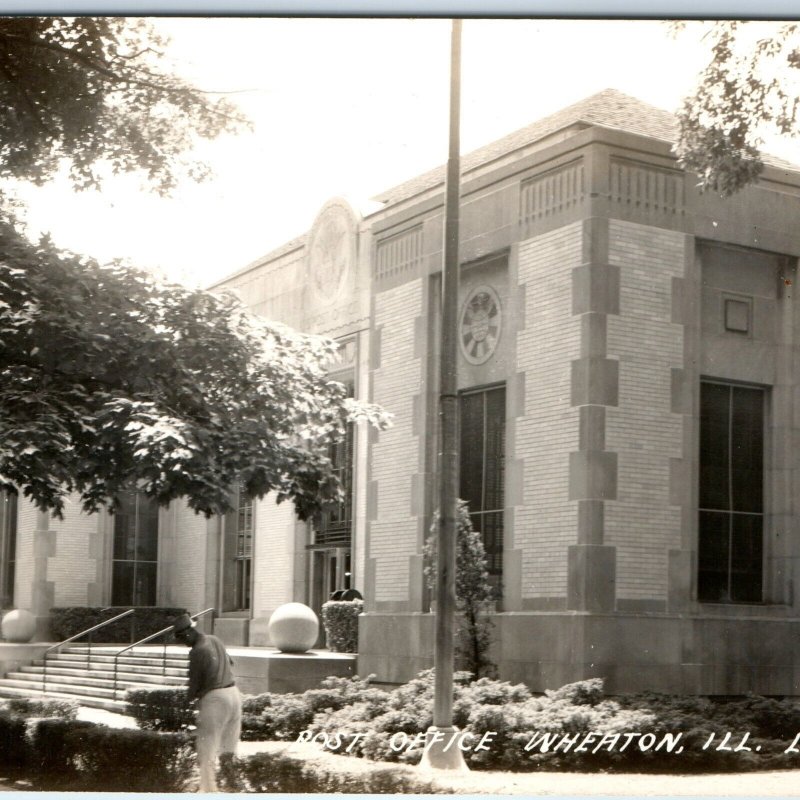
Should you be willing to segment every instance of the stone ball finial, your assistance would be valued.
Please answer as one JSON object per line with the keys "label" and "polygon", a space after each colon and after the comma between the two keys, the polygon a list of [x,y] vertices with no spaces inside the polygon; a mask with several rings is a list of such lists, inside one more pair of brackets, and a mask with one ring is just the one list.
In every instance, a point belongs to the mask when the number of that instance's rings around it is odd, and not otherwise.
{"label": "stone ball finial", "polygon": [[8,612],[4,615],[0,624],[0,630],[4,639],[9,642],[14,643],[27,643],[33,638],[35,631],[36,623],[34,615],[31,612],[24,609],[15,609]]}
{"label": "stone ball finial", "polygon": [[268,633],[272,645],[282,652],[289,653],[303,653],[312,648],[316,641],[319,633],[319,621],[317,616],[311,608],[299,602],[291,602],[280,606],[272,613],[268,625]]}

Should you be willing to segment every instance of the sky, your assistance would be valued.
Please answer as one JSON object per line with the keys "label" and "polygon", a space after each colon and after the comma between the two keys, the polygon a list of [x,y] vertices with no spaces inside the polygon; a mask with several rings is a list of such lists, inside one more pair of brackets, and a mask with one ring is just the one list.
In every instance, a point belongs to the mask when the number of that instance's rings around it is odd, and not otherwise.
{"label": "sky", "polygon": [[[450,22],[444,19],[158,18],[152,22],[172,38],[167,57],[173,69],[202,90],[227,93],[253,122],[253,131],[201,143],[196,153],[214,169],[214,179],[202,184],[184,183],[167,200],[142,190],[135,175],[108,181],[102,191],[75,193],[65,181],[20,189],[31,233],[49,231],[58,246],[105,261],[117,257],[189,285],[207,286],[237,271],[310,228],[318,211],[331,197],[344,197],[362,214],[375,207],[370,197],[447,161]],[[698,22],[675,39],[664,22],[595,20],[466,20],[463,25],[461,146],[464,154],[605,88],[614,88],[672,112],[692,89],[707,59]],[[800,164],[799,142],[769,141],[768,151]]]}

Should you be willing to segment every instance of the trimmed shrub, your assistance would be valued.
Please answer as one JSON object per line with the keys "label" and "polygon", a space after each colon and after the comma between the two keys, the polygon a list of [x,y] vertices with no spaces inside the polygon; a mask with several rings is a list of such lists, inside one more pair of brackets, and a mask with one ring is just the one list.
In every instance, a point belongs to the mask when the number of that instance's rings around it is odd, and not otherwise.
{"label": "trimmed shrub", "polygon": [[223,772],[220,788],[225,791],[269,793],[382,794],[434,794],[437,790],[431,782],[402,768],[377,766],[368,772],[360,771],[348,774],[346,769],[333,769],[321,763],[305,760],[302,756],[283,753],[259,753],[244,759],[235,759]]}
{"label": "trimmed shrub", "polygon": [[295,740],[300,733],[310,728],[316,714],[325,711],[332,711],[352,706],[356,703],[365,703],[371,710],[384,707],[391,693],[370,686],[370,679],[330,677],[322,681],[320,689],[309,690],[301,694],[284,694],[266,693],[254,696],[246,696],[243,701],[242,739],[256,741],[274,740],[285,741]]}
{"label": "trimmed shrub", "polygon": [[125,713],[133,718],[140,729],[155,731],[178,731],[185,730],[195,725],[196,711],[188,705],[187,689],[183,688],[166,688],[160,687],[151,689],[129,689],[125,696]]}
{"label": "trimmed shrub", "polygon": [[29,744],[26,738],[26,722],[25,718],[13,715],[6,710],[0,710],[0,765],[7,767],[17,767],[27,763],[29,754]]}
{"label": "trimmed shrub", "polygon": [[62,783],[73,780],[78,773],[79,762],[79,754],[76,750],[76,744],[82,741],[81,732],[95,728],[95,723],[63,718],[32,719],[28,726],[28,740],[30,744],[28,759],[28,766],[33,769],[41,782],[48,783],[55,781]]}
{"label": "trimmed shrub", "polygon": [[358,617],[363,611],[364,605],[363,600],[356,599],[349,601],[328,601],[324,603],[321,610],[323,623],[326,633],[326,645],[332,652],[353,653],[358,653]]}
{"label": "trimmed shrub", "polygon": [[116,728],[96,725],[90,728],[68,732],[65,737],[65,744],[77,764],[81,784],[88,790],[154,792],[180,792],[185,790],[193,776],[195,759],[189,736],[183,733],[161,733],[143,730]]}
{"label": "trimmed shrub", "polygon": [[31,718],[31,717],[42,718],[76,719],[79,706],[76,701],[64,700],[39,699],[22,697],[3,699],[0,703],[1,708],[18,717]]}
{"label": "trimmed shrub", "polygon": [[36,788],[99,791],[179,792],[186,789],[194,774],[194,755],[190,738],[184,733],[167,734],[133,729],[115,728],[79,720],[44,719],[31,721],[28,739],[27,763],[36,770],[32,777],[37,784]]}
{"label": "trimmed shrub", "polygon": [[[159,607],[137,607],[133,614],[96,631],[92,636],[92,643],[123,643],[137,641],[170,625],[178,615],[186,611],[181,608]],[[50,609],[50,628],[54,639],[61,642],[91,627],[126,611],[129,607],[55,607]],[[82,643],[88,641],[88,637],[78,641]]]}
{"label": "trimmed shrub", "polygon": [[[795,768],[796,754],[784,752],[800,729],[800,707],[795,701],[754,698],[732,701],[646,695],[611,699],[604,696],[602,679],[583,680],[533,698],[527,687],[486,679],[470,683],[457,673],[454,689],[454,725],[470,735],[473,746],[486,734],[488,749],[470,749],[463,755],[471,768],[519,771],[540,769],[582,771],[615,770],[658,772],[738,771]],[[402,747],[402,733],[407,742],[424,733],[432,722],[433,696],[433,671],[428,671],[393,692],[381,705],[362,702],[318,713],[310,729],[315,733],[342,733],[340,745],[329,739],[328,750],[382,760],[417,763],[423,749]],[[745,732],[751,733],[745,749],[734,750]],[[733,732],[724,749],[716,750],[728,732]],[[390,745],[394,735],[400,735],[400,747]],[[363,735],[354,741],[353,734]]]}

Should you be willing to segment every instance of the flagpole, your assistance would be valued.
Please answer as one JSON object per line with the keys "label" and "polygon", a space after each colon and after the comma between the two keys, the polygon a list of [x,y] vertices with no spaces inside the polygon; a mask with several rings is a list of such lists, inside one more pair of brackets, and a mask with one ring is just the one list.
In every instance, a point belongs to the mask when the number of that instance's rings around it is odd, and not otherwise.
{"label": "flagpole", "polygon": [[444,261],[442,276],[442,296],[439,416],[440,420],[439,513],[434,656],[435,673],[433,727],[429,730],[421,766],[435,769],[466,770],[462,752],[452,738],[457,733],[453,725],[454,632],[456,606],[455,589],[455,547],[457,531],[457,516],[459,464],[457,372],[457,332],[459,253],[460,159],[460,98],[461,20],[453,20],[451,32],[451,55],[449,143],[445,190]]}

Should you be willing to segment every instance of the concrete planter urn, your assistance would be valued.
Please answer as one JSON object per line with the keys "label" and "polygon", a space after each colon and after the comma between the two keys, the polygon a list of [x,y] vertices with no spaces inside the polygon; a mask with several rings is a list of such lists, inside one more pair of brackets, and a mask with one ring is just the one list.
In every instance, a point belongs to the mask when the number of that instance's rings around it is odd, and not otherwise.
{"label": "concrete planter urn", "polygon": [[278,607],[271,616],[268,625],[268,633],[272,645],[282,652],[289,653],[303,653],[309,650],[316,642],[319,631],[319,619],[312,609],[302,603],[291,602]]}
{"label": "concrete planter urn", "polygon": [[27,643],[33,638],[35,631],[35,616],[30,612],[23,609],[14,609],[5,614],[0,625],[0,630],[4,639],[8,642],[13,643]]}

